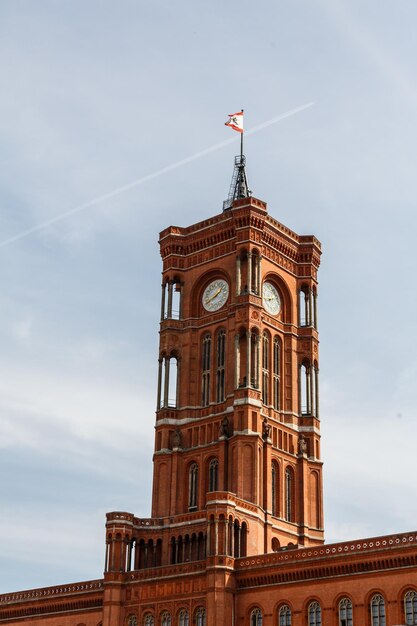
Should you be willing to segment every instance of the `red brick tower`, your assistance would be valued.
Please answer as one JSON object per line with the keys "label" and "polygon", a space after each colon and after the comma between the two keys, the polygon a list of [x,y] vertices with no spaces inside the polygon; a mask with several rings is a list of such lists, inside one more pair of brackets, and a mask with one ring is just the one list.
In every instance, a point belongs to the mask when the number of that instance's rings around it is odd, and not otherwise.
{"label": "red brick tower", "polygon": [[[160,233],[160,246],[163,263],[157,412],[156,417],[152,510],[152,519],[140,519],[126,513],[108,513],[106,570],[109,574],[157,567],[168,568],[182,563],[207,560],[207,604],[219,608],[218,619],[228,613],[228,567],[234,558],[276,551],[281,547],[309,546],[323,543],[322,480],[318,410],[318,341],[316,304],[320,243],[312,236],[299,236],[268,215],[265,203],[253,197],[238,198],[221,214],[186,228],[170,227]],[[209,569],[214,573],[210,583]]]}

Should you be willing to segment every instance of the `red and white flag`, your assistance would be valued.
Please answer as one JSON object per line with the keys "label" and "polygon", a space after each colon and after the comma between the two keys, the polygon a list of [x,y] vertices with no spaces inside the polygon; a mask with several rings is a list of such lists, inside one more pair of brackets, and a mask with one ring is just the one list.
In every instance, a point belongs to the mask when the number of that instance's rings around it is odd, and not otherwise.
{"label": "red and white flag", "polygon": [[229,119],[225,124],[225,125],[230,127],[234,130],[238,132],[243,133],[243,111],[240,111],[240,112],[229,114]]}

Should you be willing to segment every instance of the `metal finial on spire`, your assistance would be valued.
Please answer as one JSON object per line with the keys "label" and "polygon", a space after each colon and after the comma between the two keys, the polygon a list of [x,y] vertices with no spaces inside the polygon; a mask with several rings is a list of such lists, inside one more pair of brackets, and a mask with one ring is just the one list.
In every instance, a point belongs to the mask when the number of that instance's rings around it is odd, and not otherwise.
{"label": "metal finial on spire", "polygon": [[234,166],[234,170],[227,200],[223,204],[223,211],[230,209],[234,200],[247,197],[251,195],[251,193],[248,188],[246,173],[245,169],[246,159],[243,153],[243,108],[240,113],[236,113],[229,116],[229,121],[224,124],[241,133],[240,155],[235,157]]}

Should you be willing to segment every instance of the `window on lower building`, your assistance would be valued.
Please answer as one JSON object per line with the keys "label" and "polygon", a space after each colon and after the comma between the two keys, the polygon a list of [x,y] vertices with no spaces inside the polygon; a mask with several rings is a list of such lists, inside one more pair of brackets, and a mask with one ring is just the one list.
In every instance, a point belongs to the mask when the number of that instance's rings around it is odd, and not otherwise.
{"label": "window on lower building", "polygon": [[417,591],[409,591],[405,594],[404,599],[405,625],[409,626],[413,626],[417,625]]}
{"label": "window on lower building", "polygon": [[161,617],[161,626],[171,626],[171,616],[168,612],[164,612]]}
{"label": "window on lower building", "polygon": [[206,626],[206,612],[204,608],[202,607],[198,607],[195,613],[195,622],[196,626]]}
{"label": "window on lower building", "polygon": [[144,626],[155,626],[154,618],[153,615],[150,614],[146,614],[144,620]]}
{"label": "window on lower building", "polygon": [[321,626],[322,622],[321,607],[319,603],[314,601],[309,604],[308,611],[308,626]]}
{"label": "window on lower building", "polygon": [[291,626],[292,622],[292,616],[290,607],[288,605],[284,605],[280,607],[278,616],[279,618],[279,626]]}
{"label": "window on lower building", "polygon": [[371,612],[371,616],[372,626],[386,626],[385,607],[385,602],[383,596],[379,594],[377,594],[372,597],[370,608]]}
{"label": "window on lower building", "polygon": [[251,616],[250,622],[250,626],[262,626],[262,614],[261,609],[257,608],[252,611]]}
{"label": "window on lower building", "polygon": [[187,610],[184,609],[180,611],[179,616],[178,622],[178,626],[189,626],[189,615]]}
{"label": "window on lower building", "polygon": [[352,603],[349,598],[343,598],[339,603],[339,626],[353,626],[353,618]]}

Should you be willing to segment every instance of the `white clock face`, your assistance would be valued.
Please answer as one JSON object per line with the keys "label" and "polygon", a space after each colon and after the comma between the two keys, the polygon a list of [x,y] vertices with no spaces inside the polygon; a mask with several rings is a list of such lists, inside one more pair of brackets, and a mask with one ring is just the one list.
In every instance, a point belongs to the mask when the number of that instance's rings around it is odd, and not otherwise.
{"label": "white clock face", "polygon": [[262,289],[262,295],[263,305],[267,312],[272,315],[276,315],[280,312],[281,304],[280,297],[276,288],[272,283],[268,282],[264,282]]}
{"label": "white clock face", "polygon": [[204,291],[202,298],[202,303],[205,310],[210,311],[216,311],[222,307],[227,300],[229,293],[229,288],[228,284],[225,280],[221,279],[217,279],[209,284]]}

